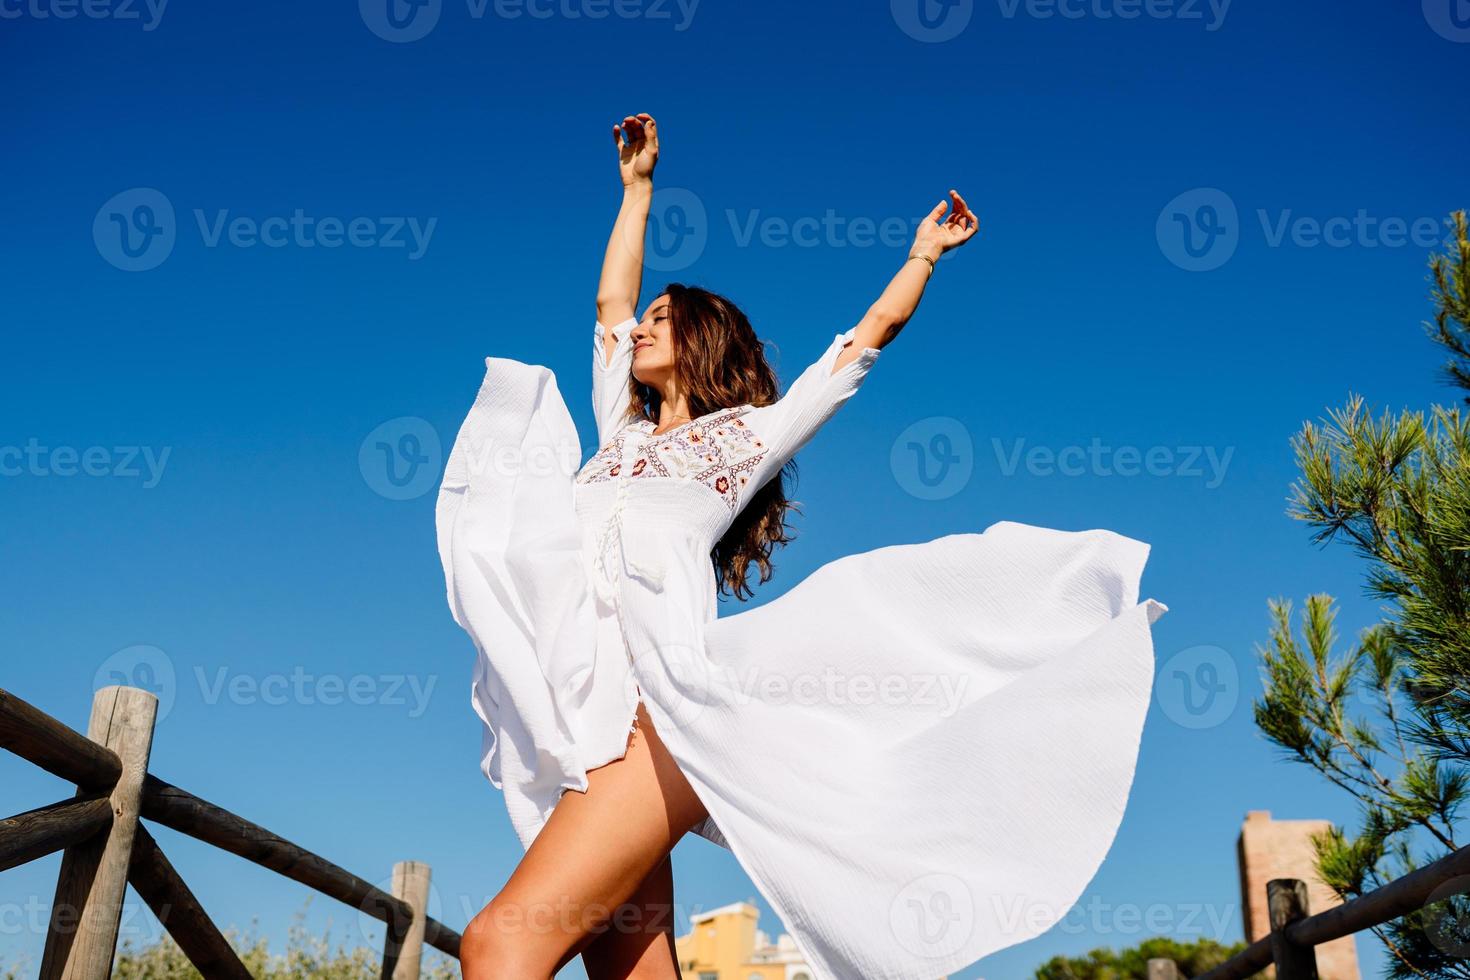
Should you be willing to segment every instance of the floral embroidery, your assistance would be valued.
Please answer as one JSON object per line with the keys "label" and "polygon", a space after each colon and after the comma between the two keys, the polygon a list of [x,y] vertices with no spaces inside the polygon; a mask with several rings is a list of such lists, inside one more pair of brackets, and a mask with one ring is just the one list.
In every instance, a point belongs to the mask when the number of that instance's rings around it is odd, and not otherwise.
{"label": "floral embroidery", "polygon": [[578,484],[589,484],[618,478],[622,471],[621,463],[630,430],[636,430],[644,436],[643,451],[628,471],[627,479],[672,478],[701,483],[720,495],[732,512],[739,509],[741,492],[748,486],[751,475],[768,452],[768,447],[741,417],[751,406],[743,406],[712,413],[661,434],[650,434],[655,424],[646,420],[637,420],[624,427],[584,465],[575,478]]}

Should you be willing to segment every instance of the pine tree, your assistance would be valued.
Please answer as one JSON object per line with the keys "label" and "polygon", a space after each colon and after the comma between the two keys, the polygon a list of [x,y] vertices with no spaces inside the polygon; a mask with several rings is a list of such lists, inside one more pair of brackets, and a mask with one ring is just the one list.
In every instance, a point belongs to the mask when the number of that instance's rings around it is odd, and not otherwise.
{"label": "pine tree", "polygon": [[[1307,423],[1293,442],[1300,473],[1288,512],[1311,527],[1315,542],[1345,541],[1367,563],[1367,593],[1384,601],[1384,619],[1341,650],[1335,627],[1335,602],[1326,594],[1308,597],[1293,629],[1291,602],[1272,601],[1269,643],[1261,648],[1264,694],[1255,706],[1255,722],[1268,739],[1357,799],[1363,816],[1355,835],[1336,828],[1315,840],[1319,876],[1345,900],[1359,896],[1455,850],[1464,840],[1458,820],[1470,778],[1470,418],[1455,406],[1374,416],[1356,394],[1321,423]],[[1391,977],[1470,977],[1470,903],[1465,896],[1433,896],[1424,909],[1374,930],[1391,953]],[[1428,334],[1450,354],[1443,372],[1453,386],[1470,393],[1470,237],[1464,211],[1454,214],[1455,245],[1430,261],[1436,315]]]}
{"label": "pine tree", "polygon": [[1432,331],[1436,340],[1452,353],[1446,367],[1446,373],[1451,384],[1470,391],[1470,248],[1467,244],[1465,212],[1458,212],[1454,217],[1457,234],[1458,255],[1435,256],[1431,265],[1438,311]]}

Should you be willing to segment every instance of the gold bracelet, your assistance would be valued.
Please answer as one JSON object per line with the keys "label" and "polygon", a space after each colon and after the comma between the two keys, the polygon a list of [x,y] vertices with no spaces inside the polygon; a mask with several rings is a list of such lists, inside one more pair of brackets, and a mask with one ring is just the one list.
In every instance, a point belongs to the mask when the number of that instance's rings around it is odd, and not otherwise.
{"label": "gold bracelet", "polygon": [[910,260],[917,258],[922,259],[929,264],[931,275],[935,272],[935,264],[933,259],[921,253],[915,252],[909,255]]}

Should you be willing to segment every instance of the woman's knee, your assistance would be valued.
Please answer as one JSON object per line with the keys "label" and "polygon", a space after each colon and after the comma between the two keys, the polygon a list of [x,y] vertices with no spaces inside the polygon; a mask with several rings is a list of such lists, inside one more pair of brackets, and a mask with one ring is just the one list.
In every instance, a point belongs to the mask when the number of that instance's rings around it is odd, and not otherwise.
{"label": "woman's knee", "polygon": [[565,944],[556,931],[537,927],[528,911],[517,903],[497,898],[473,918],[466,928],[461,941],[460,959],[464,980],[550,980],[556,969]]}

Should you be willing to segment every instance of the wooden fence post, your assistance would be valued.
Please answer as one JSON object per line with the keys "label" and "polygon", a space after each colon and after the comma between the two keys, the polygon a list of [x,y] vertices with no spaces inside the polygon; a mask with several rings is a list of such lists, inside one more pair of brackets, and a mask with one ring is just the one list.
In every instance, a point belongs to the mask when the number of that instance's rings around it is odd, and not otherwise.
{"label": "wooden fence post", "polygon": [[158,701],[154,695],[138,688],[111,686],[95,692],[87,737],[112,750],[122,762],[122,772],[110,795],[113,818],[109,829],[64,850],[39,976],[44,980],[109,980],[116,947],[133,841],[137,826],[142,786],[147,771]]}
{"label": "wooden fence post", "polygon": [[382,976],[383,980],[419,980],[422,951],[426,925],[431,869],[428,863],[405,861],[394,864],[391,894],[412,908],[413,917],[403,937],[397,937],[391,917],[386,930]]}
{"label": "wooden fence post", "polygon": [[1289,925],[1308,916],[1309,912],[1308,890],[1305,882],[1297,879],[1272,879],[1267,884],[1267,898],[1271,930],[1270,937],[1277,980],[1319,980],[1314,947],[1298,945],[1290,942],[1285,932]]}
{"label": "wooden fence post", "polygon": [[1147,972],[1148,980],[1180,980],[1180,975],[1177,965],[1172,959],[1164,958],[1150,958],[1147,964]]}

